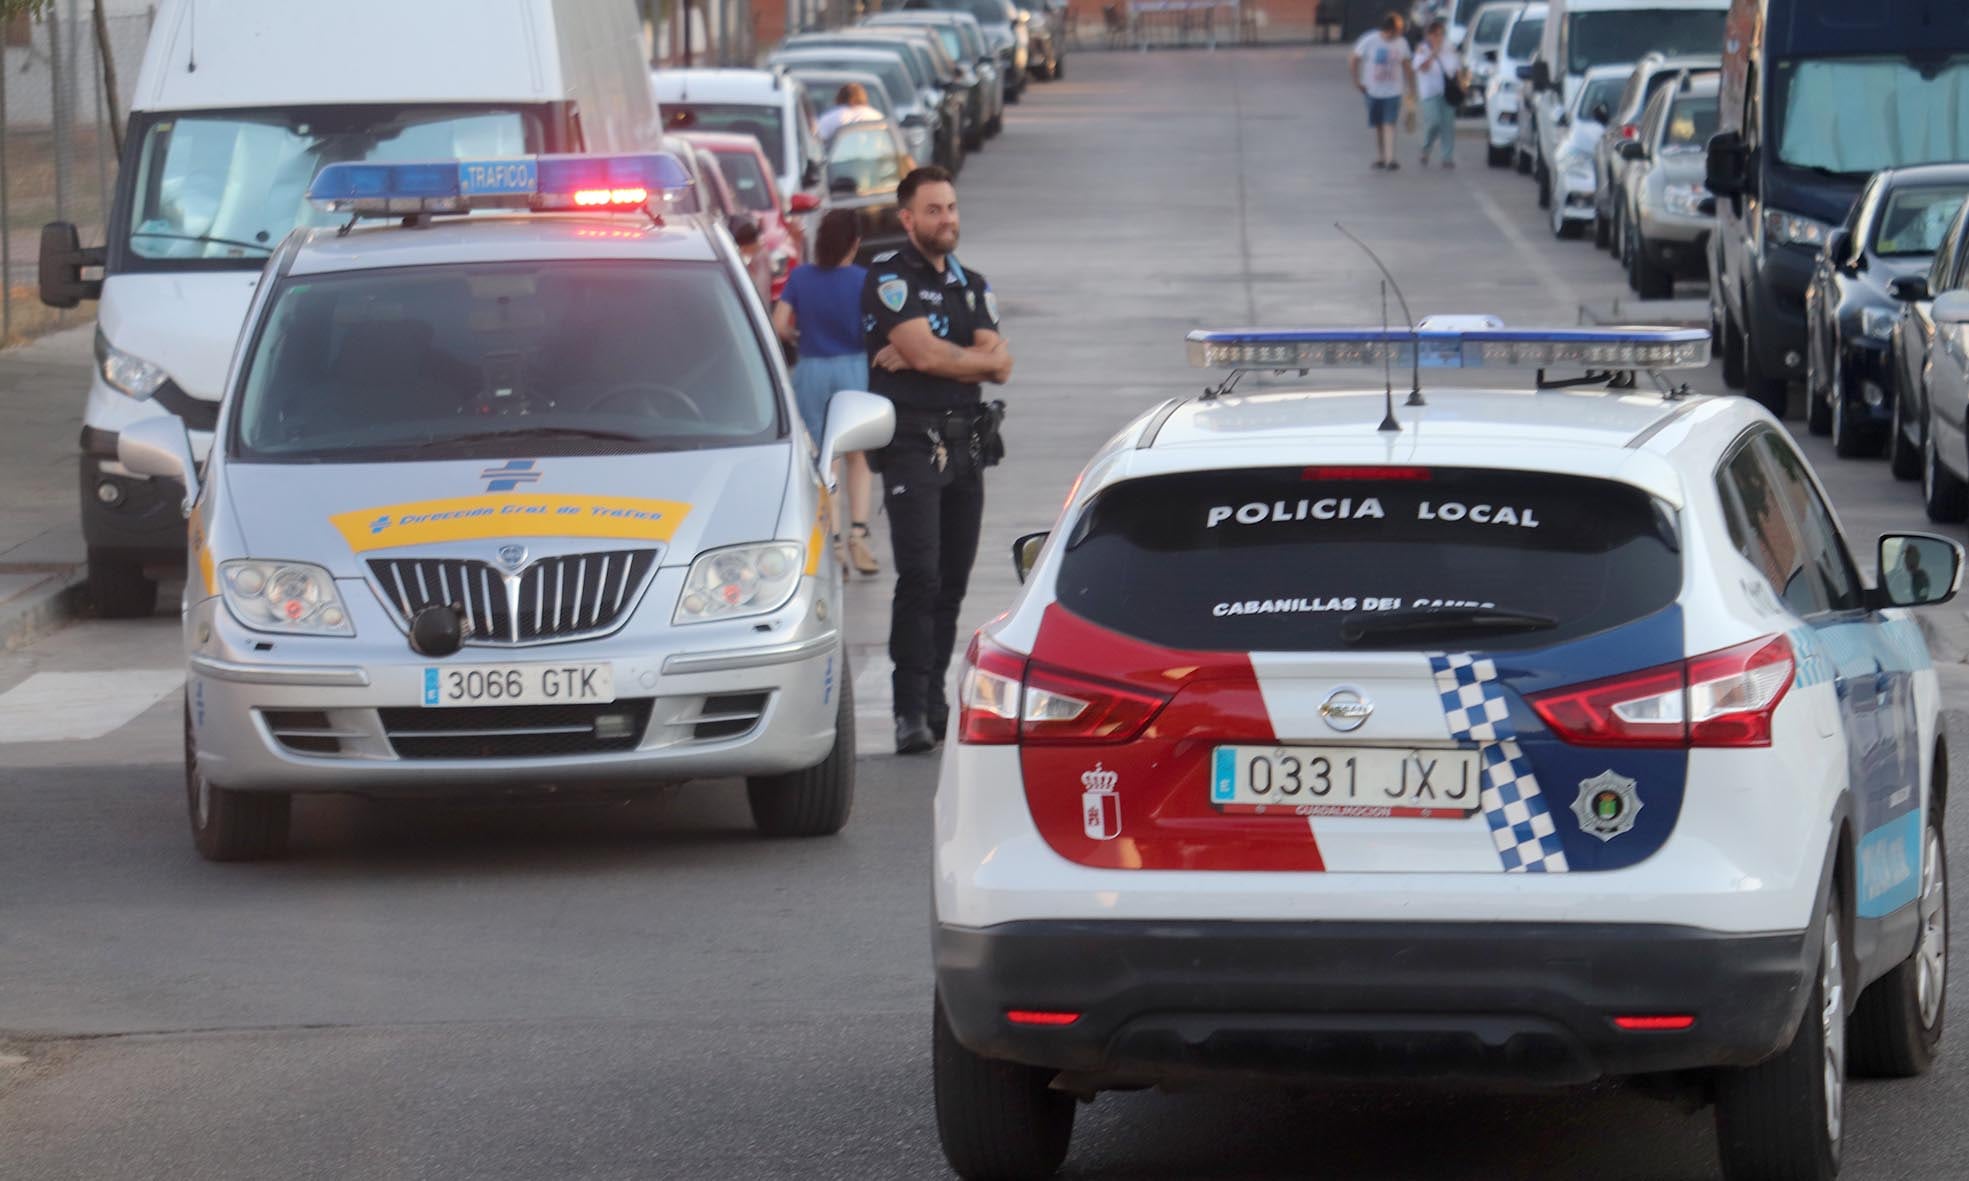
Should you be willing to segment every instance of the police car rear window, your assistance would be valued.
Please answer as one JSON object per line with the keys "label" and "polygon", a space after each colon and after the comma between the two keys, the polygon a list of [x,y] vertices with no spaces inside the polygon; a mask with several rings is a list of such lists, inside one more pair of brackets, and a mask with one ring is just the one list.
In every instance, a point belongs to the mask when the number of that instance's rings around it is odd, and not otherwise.
{"label": "police car rear window", "polygon": [[1349,632],[1421,611],[1539,617],[1534,628],[1431,633],[1423,640],[1369,641],[1375,647],[1522,649],[1589,635],[1646,616],[1674,602],[1682,580],[1672,511],[1645,492],[1617,482],[1557,474],[1477,469],[1292,467],[1182,474],[1125,481],[1102,492],[1079,516],[1067,539],[1055,593],[1061,605],[1104,627],[1173,648],[1230,651],[1335,650],[1359,645]]}

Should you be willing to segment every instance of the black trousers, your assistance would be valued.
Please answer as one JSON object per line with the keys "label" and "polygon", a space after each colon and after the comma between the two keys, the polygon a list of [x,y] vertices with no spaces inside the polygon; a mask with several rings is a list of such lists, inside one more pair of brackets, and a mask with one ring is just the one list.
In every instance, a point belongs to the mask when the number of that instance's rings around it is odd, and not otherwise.
{"label": "black trousers", "polygon": [[896,716],[926,717],[931,710],[946,707],[945,683],[956,639],[957,621],[979,543],[984,503],[983,473],[962,437],[946,442],[946,466],[939,472],[934,460],[933,446],[921,428],[899,420],[895,442],[882,451],[879,462],[897,572],[888,649],[893,663],[893,708]]}

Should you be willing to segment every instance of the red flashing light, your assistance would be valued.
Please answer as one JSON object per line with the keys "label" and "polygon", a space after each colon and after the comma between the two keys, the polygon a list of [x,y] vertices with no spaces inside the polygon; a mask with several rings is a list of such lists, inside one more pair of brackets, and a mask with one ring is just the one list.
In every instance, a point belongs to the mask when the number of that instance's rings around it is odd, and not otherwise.
{"label": "red flashing light", "polygon": [[1690,1029],[1695,1023],[1694,1015],[1629,1015],[1613,1017],[1613,1023],[1619,1030],[1630,1032],[1670,1032]]}
{"label": "red flashing light", "polygon": [[1073,1024],[1080,1019],[1081,1014],[1074,1012],[1015,1010],[1007,1010],[1006,1017],[1010,1023],[1017,1025],[1043,1027],[1065,1027]]}
{"label": "red flashing light", "polygon": [[1392,481],[1425,482],[1431,479],[1431,470],[1425,467],[1373,466],[1321,466],[1303,469],[1301,479],[1309,481]]}
{"label": "red flashing light", "polygon": [[608,189],[589,189],[577,190],[573,195],[573,205],[583,208],[639,208],[649,201],[649,190],[639,187]]}

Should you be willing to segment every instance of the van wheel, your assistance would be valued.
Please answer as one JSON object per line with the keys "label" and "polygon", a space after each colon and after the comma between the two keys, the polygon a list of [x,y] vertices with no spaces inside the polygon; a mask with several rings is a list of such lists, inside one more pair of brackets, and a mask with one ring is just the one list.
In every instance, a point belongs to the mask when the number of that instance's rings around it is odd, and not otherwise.
{"label": "van wheel", "polygon": [[1721,330],[1715,333],[1716,346],[1721,355],[1723,380],[1730,389],[1744,389],[1744,373],[1743,362],[1745,347],[1743,337],[1726,305],[1722,312]]}
{"label": "van wheel", "polygon": [[291,795],[277,792],[240,792],[213,786],[200,771],[188,702],[184,709],[184,761],[189,819],[195,847],[203,858],[217,862],[268,860],[280,857],[286,850],[290,825]]}
{"label": "van wheel", "polygon": [[[1943,1032],[1947,977],[1948,912],[1946,855],[1940,813],[1931,806],[1925,831],[1917,905],[1920,925],[1916,947],[1908,958],[1864,991],[1859,999],[1849,1026],[1852,1071],[1859,1076],[1905,1078],[1925,1073],[1933,1064]],[[1945,770],[1945,758],[1937,761]]]}
{"label": "van wheel", "polygon": [[1630,284],[1640,299],[1647,300],[1658,300],[1672,298],[1674,282],[1671,272],[1656,263],[1649,251],[1647,240],[1637,234],[1633,234],[1632,261],[1630,272]]}
{"label": "van wheel", "polygon": [[1883,441],[1876,422],[1855,422],[1850,411],[1856,395],[1864,395],[1864,386],[1858,390],[1849,389],[1844,367],[1836,359],[1830,381],[1828,415],[1830,420],[1827,428],[1836,453],[1843,458],[1857,458],[1878,455]]}
{"label": "van wheel", "polygon": [[101,550],[89,550],[87,566],[87,588],[98,617],[106,619],[134,619],[150,617],[156,610],[158,584],[147,576],[142,563],[111,556]]}
{"label": "van wheel", "polygon": [[1913,480],[1919,476],[1921,464],[1920,452],[1908,436],[1903,416],[1905,400],[1897,389],[1893,394],[1894,399],[1887,445],[1887,455],[1890,472],[1896,478],[1902,480]]}
{"label": "van wheel", "polygon": [[1533,171],[1533,163],[1530,155],[1515,147],[1512,150],[1514,154],[1514,164],[1516,172],[1522,175],[1530,175]]}
{"label": "van wheel", "polygon": [[1506,168],[1512,165],[1513,150],[1507,146],[1502,148],[1492,145],[1487,148],[1487,165],[1492,168]]}
{"label": "van wheel", "polygon": [[1923,442],[1921,471],[1924,507],[1930,520],[1937,523],[1950,523],[1959,522],[1969,515],[1969,487],[1943,465],[1938,455],[1932,432],[1928,432]]}
{"label": "van wheel", "polygon": [[950,1166],[965,1181],[1036,1181],[1054,1175],[1067,1156],[1075,1114],[1075,1101],[1071,1095],[1049,1089],[1049,1072],[1019,1064],[988,1059],[971,1052],[956,1040],[938,997],[934,1007],[933,1070],[935,1112],[942,1149]]}
{"label": "van wheel", "polygon": [[1822,437],[1831,433],[1833,403],[1839,396],[1838,382],[1824,372],[1818,360],[1821,354],[1821,332],[1814,324],[1808,323],[1808,335],[1806,353],[1806,375],[1804,386],[1808,432]]}
{"label": "van wheel", "polygon": [[1782,377],[1772,377],[1765,372],[1754,341],[1747,333],[1739,332],[1739,338],[1743,341],[1742,361],[1743,387],[1745,394],[1762,405],[1778,419],[1783,420],[1788,409],[1789,383]]}
{"label": "van wheel", "polygon": [[856,746],[852,683],[845,651],[840,660],[834,746],[826,758],[812,768],[780,775],[751,777],[747,782],[748,803],[758,832],[769,837],[815,837],[835,834],[845,826],[853,805]]}
{"label": "van wheel", "polygon": [[1602,214],[1596,213],[1594,224],[1593,240],[1595,247],[1601,250],[1611,250],[1613,238],[1613,218],[1612,211]]}
{"label": "van wheel", "polygon": [[1724,1176],[1732,1181],[1832,1181],[1838,1174],[1843,1130],[1843,1105],[1846,1082],[1846,994],[1839,900],[1836,892],[1828,900],[1823,925],[1820,964],[1799,1029],[1786,1050],[1755,1067],[1719,1069],[1715,1079],[1715,1120]]}

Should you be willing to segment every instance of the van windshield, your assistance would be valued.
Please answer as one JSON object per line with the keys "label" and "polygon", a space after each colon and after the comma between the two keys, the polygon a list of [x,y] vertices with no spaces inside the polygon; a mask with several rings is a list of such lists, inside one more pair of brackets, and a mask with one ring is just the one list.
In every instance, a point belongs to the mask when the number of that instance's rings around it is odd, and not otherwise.
{"label": "van windshield", "polygon": [[520,156],[547,150],[538,113],[524,109],[390,107],[361,105],[167,115],[153,119],[142,133],[126,242],[131,259],[155,262],[228,262],[256,271],[294,227],[333,224],[337,217],[310,207],[305,194],[316,173],[326,164],[351,161],[413,161]]}
{"label": "van windshield", "polygon": [[1472,38],[1474,45],[1492,45],[1500,41],[1513,15],[1511,9],[1495,8],[1485,11],[1478,20]]}
{"label": "van windshield", "polygon": [[1659,52],[1671,57],[1720,54],[1727,11],[1718,9],[1623,9],[1576,13],[1569,17],[1567,44],[1568,72],[1577,75],[1597,65],[1631,63],[1649,52]]}
{"label": "van windshield", "polygon": [[501,451],[524,437],[529,453],[584,454],[690,449],[765,442],[779,437],[780,415],[764,353],[732,280],[714,262],[536,261],[379,269],[288,277],[277,290],[246,364],[235,428],[235,456],[264,461],[375,461],[473,456]]}
{"label": "van windshield", "polygon": [[1901,58],[1863,57],[1781,62],[1774,76],[1773,106],[1780,114],[1776,136],[1780,162],[1794,167],[1861,176],[1883,169],[1969,159],[1969,54],[1920,65]]}
{"label": "van windshield", "polygon": [[1542,17],[1522,19],[1513,25],[1506,46],[1505,56],[1515,61],[1528,61],[1540,44],[1544,21]]}
{"label": "van windshield", "polygon": [[666,125],[670,130],[681,132],[703,131],[751,135],[757,140],[776,170],[786,171],[781,112],[777,107],[760,105],[703,103],[665,100],[661,106]]}

